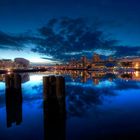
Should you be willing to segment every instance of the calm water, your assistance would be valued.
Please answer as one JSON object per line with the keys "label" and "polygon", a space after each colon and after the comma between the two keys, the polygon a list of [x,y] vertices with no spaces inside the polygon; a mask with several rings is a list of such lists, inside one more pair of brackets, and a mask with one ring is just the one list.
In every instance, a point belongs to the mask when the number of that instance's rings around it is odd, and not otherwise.
{"label": "calm water", "polygon": [[[135,76],[130,74],[117,75],[109,74],[105,75],[105,74],[100,75],[86,73],[73,73],[69,72],[69,74],[64,73],[65,81],[66,81],[65,88],[65,104],[62,104],[61,117],[58,119],[56,111],[55,113],[47,111],[48,105],[44,100],[43,93],[43,83],[42,78],[46,74],[26,74],[23,76],[22,91],[22,101],[16,102],[17,110],[17,115],[13,116],[9,116],[15,108],[14,109],[7,105],[7,100],[5,92],[5,83],[1,77],[0,86],[0,140],[50,140],[55,138],[58,139],[60,134],[62,137],[60,138],[67,140],[129,140],[129,139],[133,140],[140,139],[140,86],[139,75],[138,71]],[[13,119],[11,125],[8,125],[8,118],[11,117],[15,118]],[[57,109],[52,107],[53,110]],[[8,110],[10,112],[8,115]],[[46,117],[49,116],[49,119]],[[14,120],[18,120],[17,122]]]}

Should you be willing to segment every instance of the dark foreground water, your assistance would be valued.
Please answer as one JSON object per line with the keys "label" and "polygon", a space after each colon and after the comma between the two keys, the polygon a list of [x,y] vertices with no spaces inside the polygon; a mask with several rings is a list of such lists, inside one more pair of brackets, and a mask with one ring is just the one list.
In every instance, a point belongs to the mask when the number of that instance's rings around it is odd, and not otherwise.
{"label": "dark foreground water", "polygon": [[22,85],[22,101],[15,101],[15,108],[11,108],[6,97],[5,82],[1,81],[0,84],[0,140],[47,140],[60,139],[61,134],[61,140],[128,140],[140,140],[140,77],[140,72],[135,73],[135,75],[127,74],[123,74],[123,76],[110,74],[99,76],[98,77],[93,74],[89,75],[89,74],[85,77],[81,78],[82,74],[78,73],[79,74],[74,73],[70,76],[65,74],[66,84],[65,103],[62,108],[61,113],[62,117],[58,118],[57,113],[51,114],[51,112],[47,111],[48,105],[44,102],[43,91],[43,85],[42,78],[46,74],[29,74],[29,78],[25,73],[24,79]]}

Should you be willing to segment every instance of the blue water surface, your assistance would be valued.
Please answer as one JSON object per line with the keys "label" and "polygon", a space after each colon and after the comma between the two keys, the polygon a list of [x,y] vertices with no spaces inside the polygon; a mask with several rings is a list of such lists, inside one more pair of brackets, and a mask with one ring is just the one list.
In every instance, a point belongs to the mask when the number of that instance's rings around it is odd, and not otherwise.
{"label": "blue water surface", "polygon": [[[66,91],[65,94],[65,101],[66,117],[63,121],[66,123],[63,126],[65,140],[130,140],[128,139],[135,140],[140,139],[140,81],[119,79],[120,78],[115,78],[112,80],[104,79],[100,79],[100,81],[97,85],[93,83],[93,79],[89,79],[83,83],[80,78],[74,81],[69,75],[64,75],[66,81],[65,86]],[[46,75],[38,74],[30,74],[29,77],[30,80],[22,83],[22,99],[23,97],[22,106],[22,121],[18,125],[13,122],[11,126],[7,127],[6,97],[5,94],[5,82],[0,82],[0,140],[51,140],[46,138],[45,134],[48,130],[50,126],[46,124],[44,111],[46,108],[44,107],[43,88],[43,84],[42,77]],[[53,134],[57,137],[58,133],[54,131]],[[53,140],[53,135],[51,139]]]}

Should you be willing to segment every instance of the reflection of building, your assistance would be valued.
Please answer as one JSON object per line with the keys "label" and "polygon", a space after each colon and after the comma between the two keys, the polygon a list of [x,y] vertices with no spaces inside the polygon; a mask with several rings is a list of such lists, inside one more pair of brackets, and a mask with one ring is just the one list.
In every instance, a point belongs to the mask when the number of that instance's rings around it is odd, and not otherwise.
{"label": "reflection of building", "polygon": [[6,75],[6,105],[7,121],[7,127],[11,127],[12,125],[12,123],[16,123],[16,125],[19,125],[22,121],[22,99],[21,84],[21,76],[19,75]]}
{"label": "reflection of building", "polygon": [[93,83],[96,85],[100,84],[99,83],[99,79],[97,78],[93,78]]}
{"label": "reflection of building", "polygon": [[98,85],[100,81],[101,78],[105,76],[106,73],[102,72],[93,72],[92,71],[91,76],[93,79],[93,83],[96,85]]}
{"label": "reflection of building", "polygon": [[132,72],[124,73],[120,75],[118,75],[119,78],[127,80],[133,80],[140,81],[140,71],[134,71],[136,72]]}
{"label": "reflection of building", "polygon": [[132,66],[136,69],[140,69],[140,59],[137,59],[132,62]]}
{"label": "reflection of building", "polygon": [[104,62],[98,62],[96,63],[92,63],[92,64],[91,68],[94,69],[101,69],[105,68],[105,66]]}
{"label": "reflection of building", "polygon": [[120,60],[119,59],[119,64],[123,67],[129,68],[140,69],[140,58],[125,58]]}
{"label": "reflection of building", "polygon": [[24,73],[20,74],[21,76],[22,83],[25,83],[29,81],[30,80],[29,73]]}
{"label": "reflection of building", "polygon": [[[30,80],[29,73],[22,73],[21,75],[20,73],[22,83],[25,83],[29,81]],[[5,79],[5,75],[4,74],[0,74],[0,81],[3,81],[4,83]]]}
{"label": "reflection of building", "polygon": [[137,80],[140,81],[140,71],[135,71],[132,75],[133,80]]}
{"label": "reflection of building", "polygon": [[[93,79],[93,83],[96,85],[100,83],[99,82],[103,79],[109,80],[110,82],[114,81],[112,80],[118,78],[129,80],[138,80],[136,81],[140,80],[140,72],[135,70],[136,71],[131,72],[119,71],[121,72],[117,71],[118,72],[110,71],[96,71],[80,70],[56,70],[58,71],[53,71],[51,74],[60,75],[69,75],[71,77],[73,81],[79,81],[79,79],[82,83],[86,83],[88,80]],[[46,72],[42,72],[45,74],[49,74],[51,73]]]}
{"label": "reflection of building", "polygon": [[87,71],[82,71],[81,74],[81,82],[85,83],[87,80],[88,79],[90,78],[90,73],[89,75]]}

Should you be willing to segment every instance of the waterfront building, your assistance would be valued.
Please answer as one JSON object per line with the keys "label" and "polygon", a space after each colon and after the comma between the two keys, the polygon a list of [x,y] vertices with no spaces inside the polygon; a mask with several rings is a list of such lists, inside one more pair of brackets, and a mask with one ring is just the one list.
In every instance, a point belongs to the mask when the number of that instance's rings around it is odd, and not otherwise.
{"label": "waterfront building", "polygon": [[27,60],[23,58],[15,58],[15,60],[13,61],[10,59],[1,59],[0,62],[0,70],[11,69],[24,69],[22,68],[26,69],[29,68],[30,62]]}
{"label": "waterfront building", "polygon": [[29,67],[30,63],[27,59],[21,58],[16,58],[15,57],[14,62],[20,66],[20,67],[24,68],[24,69]]}
{"label": "waterfront building", "polygon": [[18,66],[17,65],[17,64],[10,59],[4,59],[0,60],[0,69],[11,69]]}

